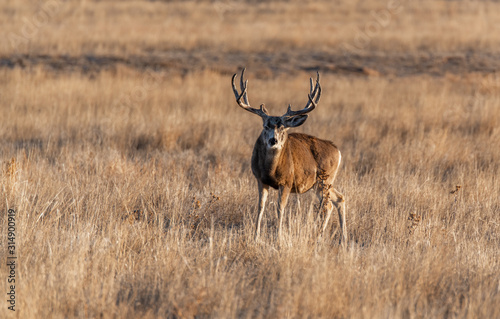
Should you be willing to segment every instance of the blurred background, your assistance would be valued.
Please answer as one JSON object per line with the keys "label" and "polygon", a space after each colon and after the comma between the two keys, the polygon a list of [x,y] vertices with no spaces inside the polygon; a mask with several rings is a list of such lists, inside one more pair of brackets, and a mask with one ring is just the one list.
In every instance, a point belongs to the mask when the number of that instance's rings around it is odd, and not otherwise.
{"label": "blurred background", "polygon": [[42,65],[58,70],[86,72],[114,69],[121,65],[140,70],[148,68],[183,73],[207,69],[230,73],[243,65],[265,76],[302,70],[319,69],[336,73],[378,72],[384,74],[410,75],[417,73],[442,74],[480,71],[492,73],[498,65],[496,54],[499,44],[498,3],[488,1],[411,1],[397,0],[375,1],[243,1],[76,1],[48,0],[44,1],[17,1],[2,6],[2,37],[0,41],[1,66],[5,67]]}

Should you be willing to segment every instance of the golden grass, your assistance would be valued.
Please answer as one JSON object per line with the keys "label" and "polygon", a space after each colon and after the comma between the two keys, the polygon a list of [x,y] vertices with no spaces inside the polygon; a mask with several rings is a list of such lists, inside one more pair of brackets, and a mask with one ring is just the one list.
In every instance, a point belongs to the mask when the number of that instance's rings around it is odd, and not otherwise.
{"label": "golden grass", "polygon": [[[263,223],[262,242],[252,240],[258,189],[250,168],[251,149],[261,129],[261,120],[237,107],[230,88],[230,75],[208,70],[181,74],[165,68],[155,72],[122,66],[93,73],[61,72],[41,66],[0,68],[0,226],[3,234],[7,228],[7,210],[13,207],[17,213],[17,313],[11,314],[3,301],[0,315],[21,318],[133,318],[236,318],[320,317],[325,318],[500,318],[500,144],[499,77],[495,74],[480,74],[356,77],[322,73],[323,96],[319,105],[299,131],[334,141],[343,153],[343,162],[335,187],[346,196],[348,247],[344,250],[338,246],[339,233],[336,215],[329,228],[330,238],[320,243],[315,241],[317,203],[314,195],[292,196],[287,209],[289,219],[280,242],[276,237],[276,193],[272,191]],[[329,50],[356,37],[356,28],[365,24],[373,10],[386,6],[388,2],[293,2],[263,3],[235,2],[221,18],[209,2],[81,2],[64,2],[57,14],[31,40],[29,47],[17,51],[2,42],[0,56],[19,53],[48,54],[147,55],[150,50],[210,48],[222,52],[233,50],[260,52],[312,47]],[[499,4],[487,2],[447,2],[404,2],[405,10],[363,50],[400,50],[409,54],[433,49],[463,54],[469,48],[494,51],[500,42],[488,23],[498,16]],[[290,74],[254,73],[248,69],[250,102],[256,104],[264,102],[272,114],[285,113],[288,102],[298,107],[307,101],[309,73],[295,70]],[[22,27],[22,17],[32,15],[43,2],[28,7],[24,1],[2,5],[1,14],[7,34]],[[8,268],[1,266],[0,278],[6,280]],[[0,259],[6,261],[7,248],[1,248]],[[6,247],[6,235],[0,237],[0,247]]]}
{"label": "golden grass", "polygon": [[[1,128],[2,180],[2,213],[13,207],[18,211],[19,291],[19,316],[24,318],[121,316],[170,317],[303,317],[494,317],[499,315],[499,163],[498,92],[470,95],[481,86],[482,76],[470,76],[466,79],[425,77],[397,79],[322,76],[324,94],[320,106],[300,130],[336,141],[345,158],[336,186],[347,196],[349,244],[347,251],[339,249],[336,217],[332,225],[334,240],[316,244],[314,196],[303,195],[298,203],[293,197],[288,209],[290,220],[280,245],[273,229],[275,193],[271,195],[262,244],[254,242],[252,234],[257,192],[249,167],[251,149],[260,129],[260,120],[235,106],[227,76],[209,72],[172,77],[161,75],[161,86],[148,92],[146,99],[135,105],[113,104],[113,98],[141,83],[145,74],[128,71],[113,73],[101,72],[95,79],[75,74],[67,76],[52,75],[36,70],[3,70],[2,117],[7,120]],[[249,73],[252,101],[267,101],[272,113],[284,112],[287,102],[306,103],[307,75],[258,80]],[[463,185],[457,193],[450,194],[458,184]],[[276,94],[276,87],[285,83],[283,89]],[[5,277],[6,268],[2,266],[0,276]]]}
{"label": "golden grass", "polygon": [[[55,0],[37,1],[26,0],[12,2],[2,5],[2,36],[0,40],[0,56],[15,53],[73,55],[141,55],[154,53],[161,54],[167,49],[260,52],[272,52],[276,50],[304,48],[336,52],[342,52],[345,45],[355,46],[362,52],[397,52],[420,51],[451,52],[456,50],[471,51],[481,50],[494,52],[499,49],[500,34],[496,28],[496,23],[500,10],[500,3],[485,1],[358,1],[281,1],[277,2],[220,0],[216,1],[69,1]],[[22,41],[18,38],[26,38],[30,41]]]}

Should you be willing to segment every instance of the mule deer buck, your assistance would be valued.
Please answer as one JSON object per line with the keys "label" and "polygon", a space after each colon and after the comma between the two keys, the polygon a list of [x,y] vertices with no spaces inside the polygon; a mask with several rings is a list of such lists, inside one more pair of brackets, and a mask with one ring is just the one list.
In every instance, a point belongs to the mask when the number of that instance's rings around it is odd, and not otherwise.
{"label": "mule deer buck", "polygon": [[312,77],[310,81],[310,91],[308,97],[308,101],[303,109],[298,111],[292,111],[290,104],[286,113],[281,116],[270,116],[264,104],[257,108],[251,107],[248,100],[248,80],[244,81],[244,68],[241,73],[240,84],[241,94],[237,89],[235,83],[236,73],[232,78],[232,86],[236,101],[240,107],[261,117],[263,121],[263,129],[254,146],[251,163],[252,171],[258,182],[259,198],[259,205],[254,238],[258,239],[260,234],[260,226],[268,194],[269,187],[279,190],[277,211],[279,220],[278,233],[281,238],[284,210],[291,192],[302,194],[314,188],[320,200],[320,213],[325,213],[322,225],[319,230],[318,239],[326,229],[334,205],[338,211],[340,228],[342,233],[341,242],[346,242],[347,235],[346,229],[344,196],[334,188],[333,184],[341,162],[341,154],[337,147],[331,142],[301,133],[288,133],[288,129],[302,125],[307,120],[307,114],[315,109],[321,96],[321,87],[319,81],[319,72],[314,87]]}

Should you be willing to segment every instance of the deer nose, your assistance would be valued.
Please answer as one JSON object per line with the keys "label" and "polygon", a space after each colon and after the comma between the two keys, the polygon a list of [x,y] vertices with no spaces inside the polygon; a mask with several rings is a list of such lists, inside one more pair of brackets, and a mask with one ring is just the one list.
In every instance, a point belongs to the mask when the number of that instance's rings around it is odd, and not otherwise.
{"label": "deer nose", "polygon": [[271,146],[275,146],[273,145],[277,144],[277,139],[273,138],[272,137],[269,141],[269,143]]}

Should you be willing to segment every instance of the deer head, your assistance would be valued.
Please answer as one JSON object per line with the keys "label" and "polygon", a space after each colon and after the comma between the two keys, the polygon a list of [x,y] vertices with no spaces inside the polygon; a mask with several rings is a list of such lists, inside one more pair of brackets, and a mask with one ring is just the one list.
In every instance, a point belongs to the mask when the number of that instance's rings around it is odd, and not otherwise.
{"label": "deer head", "polygon": [[292,127],[297,127],[303,124],[309,116],[306,114],[315,109],[321,96],[321,87],[319,83],[319,74],[318,72],[315,86],[313,88],[313,78],[310,79],[310,91],[308,95],[308,101],[303,109],[298,111],[291,111],[291,105],[289,105],[286,113],[281,116],[270,116],[264,104],[261,104],[259,109],[251,107],[248,100],[248,95],[247,88],[248,80],[244,81],[244,74],[245,70],[243,68],[240,79],[240,87],[241,93],[238,92],[235,83],[236,74],[233,75],[232,80],[232,86],[236,101],[240,107],[261,117],[263,121],[263,130],[261,135],[268,149],[281,149],[286,142],[288,135],[287,130]]}

